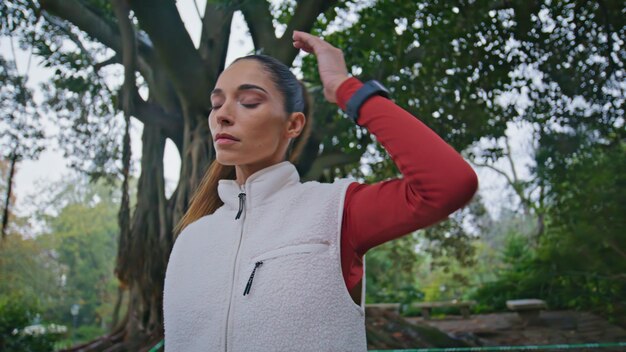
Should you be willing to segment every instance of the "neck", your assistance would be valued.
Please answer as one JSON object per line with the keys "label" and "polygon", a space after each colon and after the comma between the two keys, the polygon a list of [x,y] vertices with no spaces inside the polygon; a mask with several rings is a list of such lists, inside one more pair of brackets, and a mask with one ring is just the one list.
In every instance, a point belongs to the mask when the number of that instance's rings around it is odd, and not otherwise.
{"label": "neck", "polygon": [[239,186],[243,185],[250,176],[259,171],[266,168],[277,164],[286,160],[280,160],[275,160],[268,162],[259,162],[251,164],[241,165],[235,165],[236,177],[236,181]]}

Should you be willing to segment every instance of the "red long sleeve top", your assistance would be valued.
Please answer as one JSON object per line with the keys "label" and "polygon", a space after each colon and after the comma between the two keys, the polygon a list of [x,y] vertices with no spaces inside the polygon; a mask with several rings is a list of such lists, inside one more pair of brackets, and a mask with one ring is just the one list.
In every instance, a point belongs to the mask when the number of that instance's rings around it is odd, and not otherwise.
{"label": "red long sleeve top", "polygon": [[[478,189],[478,180],[475,172],[460,154],[456,151],[427,126],[415,117],[386,98],[376,96],[367,100],[361,107],[358,123],[375,136],[391,157],[404,177],[371,184],[352,183],[348,188],[344,206],[341,236],[341,255],[343,276],[349,292],[361,281],[363,274],[363,255],[370,249],[383,243],[436,223],[446,218],[450,214],[468,203]],[[357,78],[350,78],[341,84],[337,91],[337,103],[344,111],[349,98],[363,85]]]}

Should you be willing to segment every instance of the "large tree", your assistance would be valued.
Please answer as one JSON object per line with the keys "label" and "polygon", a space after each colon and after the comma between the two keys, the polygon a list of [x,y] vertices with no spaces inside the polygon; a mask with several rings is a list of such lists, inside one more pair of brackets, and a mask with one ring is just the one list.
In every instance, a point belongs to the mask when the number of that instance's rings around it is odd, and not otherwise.
{"label": "large tree", "polygon": [[[623,30],[617,17],[624,7],[600,0],[583,5],[573,1],[429,1],[425,2],[384,0],[365,2],[322,0],[287,1],[274,6],[267,1],[207,1],[203,14],[199,44],[195,46],[172,0],[13,0],[0,3],[2,35],[18,36],[23,46],[30,46],[55,73],[45,89],[46,104],[61,128],[61,139],[73,164],[94,176],[129,175],[130,160],[129,123],[131,116],[143,124],[141,167],[137,193],[137,203],[131,215],[128,197],[123,197],[119,218],[121,232],[116,273],[130,296],[127,315],[111,334],[88,345],[87,349],[135,350],[159,340],[162,335],[162,286],[164,272],[173,243],[172,228],[185,212],[192,193],[214,155],[206,118],[210,103],[208,93],[225,66],[233,14],[240,10],[248,26],[256,50],[276,57],[291,66],[298,53],[291,44],[291,32],[295,29],[320,34],[344,51],[352,73],[377,78],[389,86],[396,101],[425,122],[460,151],[483,137],[501,138],[509,120],[520,117],[513,107],[496,103],[502,93],[519,88],[528,78],[514,75],[522,65],[533,65],[555,47],[568,49],[570,41],[563,41],[561,31],[551,36],[542,31],[545,11],[556,16],[564,11],[593,17],[594,31],[606,30],[605,42],[598,44],[600,56],[607,57],[614,70],[606,77],[614,77],[624,56],[613,60],[614,34]],[[305,179],[327,180],[349,174],[360,176],[359,161],[366,157],[377,179],[398,175],[396,168],[364,130],[343,119],[335,106],[324,104],[313,58],[303,60],[302,71],[317,103],[312,136],[297,167]],[[174,143],[182,160],[179,182],[172,196],[166,197],[163,174],[164,147],[167,139]],[[123,67],[123,84],[113,85],[106,78],[114,67]],[[536,108],[553,107],[554,103],[538,94]],[[577,81],[557,82],[569,87]],[[497,148],[486,154],[498,156]],[[551,98],[564,96],[558,90]],[[127,194],[128,182],[122,187]]]}

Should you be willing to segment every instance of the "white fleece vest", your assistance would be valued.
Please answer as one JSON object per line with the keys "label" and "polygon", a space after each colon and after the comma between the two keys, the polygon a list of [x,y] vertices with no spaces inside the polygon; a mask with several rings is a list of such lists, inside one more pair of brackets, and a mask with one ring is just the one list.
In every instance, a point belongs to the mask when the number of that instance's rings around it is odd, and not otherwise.
{"label": "white fleece vest", "polygon": [[[356,305],[347,291],[341,270],[340,235],[345,193],[352,180],[343,179],[332,184],[313,182],[301,183],[295,167],[290,162],[282,162],[251,175],[242,187],[232,180],[220,180],[217,192],[224,203],[214,214],[206,216],[191,224],[179,235],[171,254],[165,278],[164,303],[165,349],[169,352],[221,351],[367,351],[363,303]],[[238,196],[245,192],[245,201]]]}

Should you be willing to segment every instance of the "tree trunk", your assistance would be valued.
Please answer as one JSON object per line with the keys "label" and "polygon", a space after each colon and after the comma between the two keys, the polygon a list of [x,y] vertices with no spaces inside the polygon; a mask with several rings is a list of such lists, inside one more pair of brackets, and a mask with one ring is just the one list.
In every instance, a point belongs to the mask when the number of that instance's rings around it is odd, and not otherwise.
{"label": "tree trunk", "polygon": [[126,329],[126,345],[133,350],[153,336],[162,336],[162,299],[164,275],[167,261],[172,245],[171,231],[172,227],[171,216],[167,211],[163,173],[163,158],[165,143],[165,139],[159,128],[146,125],[143,132],[143,143],[142,170],[138,185],[138,195],[137,206],[133,217],[128,248],[122,249],[124,254],[120,256],[119,260],[122,278],[126,279],[129,290],[129,298],[128,319]]}
{"label": "tree trunk", "polygon": [[68,351],[112,351],[125,350],[138,351],[163,337],[162,297],[165,270],[172,244],[172,227],[171,214],[165,194],[163,171],[163,158],[165,143],[165,137],[158,127],[145,125],[142,138],[143,155],[141,165],[141,173],[138,184],[137,204],[133,216],[128,238],[120,238],[120,247],[118,256],[117,273],[123,287],[128,289],[128,305],[126,316],[112,333],[88,344],[74,347]]}
{"label": "tree trunk", "polygon": [[125,289],[121,286],[119,286],[116,301],[114,307],[111,325],[109,329],[113,330],[118,326],[119,322],[120,311],[122,306],[122,303],[124,299]]}
{"label": "tree trunk", "polygon": [[5,206],[3,212],[2,228],[1,233],[3,240],[6,236],[6,233],[8,225],[8,220],[10,213],[10,206],[12,194],[12,187],[15,168],[16,163],[18,158],[15,152],[11,156],[10,161],[10,165],[9,176],[7,182],[7,189],[5,201]]}
{"label": "tree trunk", "polygon": [[185,112],[184,145],[181,157],[181,166],[180,177],[177,190],[172,217],[174,225],[181,219],[187,209],[192,195],[196,188],[199,184],[207,168],[215,156],[212,146],[212,137],[206,121],[208,114],[204,114],[200,112]]}

